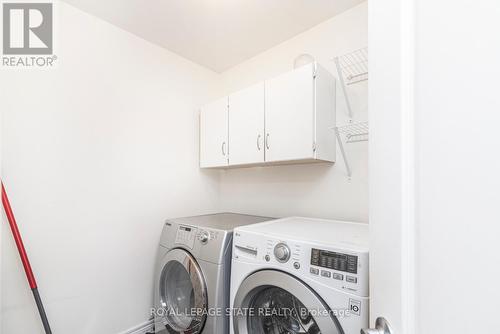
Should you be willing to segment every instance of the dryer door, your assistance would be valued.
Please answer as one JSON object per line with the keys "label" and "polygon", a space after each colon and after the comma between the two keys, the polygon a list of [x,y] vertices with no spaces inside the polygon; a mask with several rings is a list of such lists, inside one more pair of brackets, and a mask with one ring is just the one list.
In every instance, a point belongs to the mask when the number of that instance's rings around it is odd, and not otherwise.
{"label": "dryer door", "polygon": [[161,263],[161,272],[159,280],[159,291],[162,321],[168,333],[174,334],[181,333],[188,333],[192,334],[201,333],[206,320],[207,310],[207,294],[205,281],[203,275],[199,266],[193,257],[187,252],[181,249],[173,249],[166,254]]}
{"label": "dryer door", "polygon": [[308,286],[298,279],[281,271],[269,270],[262,270],[251,275],[243,281],[239,288],[234,301],[234,318],[233,325],[235,334],[324,334],[345,334],[334,314],[316,293]]}

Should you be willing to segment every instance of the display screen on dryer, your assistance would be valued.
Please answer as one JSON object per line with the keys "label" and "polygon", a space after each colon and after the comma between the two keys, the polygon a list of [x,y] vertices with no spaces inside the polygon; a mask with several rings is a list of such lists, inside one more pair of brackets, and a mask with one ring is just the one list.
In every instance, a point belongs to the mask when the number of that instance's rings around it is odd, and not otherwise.
{"label": "display screen on dryer", "polygon": [[358,257],[356,256],[346,254],[327,251],[313,248],[311,252],[311,265],[313,265],[335,270],[342,271],[354,274],[357,274],[358,261]]}

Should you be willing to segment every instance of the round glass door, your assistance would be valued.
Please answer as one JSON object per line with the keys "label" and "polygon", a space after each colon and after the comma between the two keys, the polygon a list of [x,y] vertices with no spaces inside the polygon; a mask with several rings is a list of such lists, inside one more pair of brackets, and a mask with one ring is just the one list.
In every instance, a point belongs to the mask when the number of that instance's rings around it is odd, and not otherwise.
{"label": "round glass door", "polygon": [[248,318],[249,333],[262,334],[286,333],[301,334],[317,334],[321,333],[316,322],[307,308],[302,303],[299,299],[287,291],[277,287],[269,287],[261,290],[254,296],[250,303],[250,308],[254,310],[260,310],[253,316]]}
{"label": "round glass door", "polygon": [[201,271],[198,265],[192,256],[184,250],[179,249],[175,249],[168,252],[165,257],[163,269],[160,278],[160,301],[162,309],[163,321],[168,333],[174,334],[181,333],[186,333],[195,334],[201,332],[206,321],[207,309],[207,298],[205,282]]}
{"label": "round glass door", "polygon": [[315,292],[300,280],[283,272],[271,270],[262,270],[251,275],[243,281],[239,288],[234,301],[234,319],[233,324],[235,334],[344,334],[338,320],[328,307]]}

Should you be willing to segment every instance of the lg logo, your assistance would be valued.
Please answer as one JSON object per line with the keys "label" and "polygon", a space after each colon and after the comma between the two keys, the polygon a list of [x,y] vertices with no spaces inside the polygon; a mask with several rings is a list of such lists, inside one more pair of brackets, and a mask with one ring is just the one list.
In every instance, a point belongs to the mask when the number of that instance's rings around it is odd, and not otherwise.
{"label": "lg logo", "polygon": [[349,302],[349,309],[351,314],[354,314],[359,316],[361,313],[361,301],[353,299],[350,299]]}
{"label": "lg logo", "polygon": [[48,55],[53,53],[53,7],[52,3],[3,3],[3,55]]}

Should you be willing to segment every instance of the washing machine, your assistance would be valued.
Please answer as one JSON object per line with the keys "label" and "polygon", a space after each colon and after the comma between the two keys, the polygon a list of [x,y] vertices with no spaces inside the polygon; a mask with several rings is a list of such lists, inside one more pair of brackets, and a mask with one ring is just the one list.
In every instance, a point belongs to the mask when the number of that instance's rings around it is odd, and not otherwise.
{"label": "washing machine", "polygon": [[368,224],[295,217],[291,217],[238,228],[234,232],[231,283],[231,333],[238,334],[357,334],[369,325],[369,273]]}
{"label": "washing machine", "polygon": [[160,242],[155,280],[155,306],[153,310],[155,319],[155,333],[174,334],[223,334],[229,332],[229,315],[227,311],[229,304],[229,286],[233,228],[265,221],[271,218],[228,213],[217,214],[174,219],[170,219],[165,222]]}

